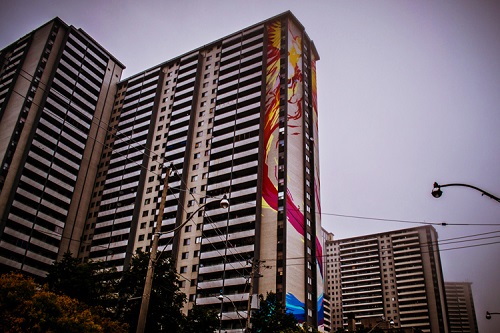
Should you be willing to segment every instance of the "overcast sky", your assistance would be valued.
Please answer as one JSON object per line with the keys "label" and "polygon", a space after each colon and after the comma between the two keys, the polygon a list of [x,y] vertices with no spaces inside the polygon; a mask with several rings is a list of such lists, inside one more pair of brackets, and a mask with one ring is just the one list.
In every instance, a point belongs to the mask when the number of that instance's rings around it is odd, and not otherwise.
{"label": "overcast sky", "polygon": [[[337,239],[417,226],[416,222],[436,223],[447,222],[448,226],[436,226],[440,240],[462,237],[458,242],[440,246],[445,281],[472,281],[480,333],[496,333],[500,324],[500,315],[487,322],[484,315],[486,311],[500,312],[500,204],[469,188],[455,187],[443,189],[443,197],[435,200],[430,194],[433,182],[471,184],[500,197],[500,1],[492,1],[181,1],[140,1],[118,0],[96,1],[3,0],[0,13],[0,49],[56,16],[88,33],[127,67],[124,78],[287,10],[291,10],[314,41],[321,58],[317,65],[323,224]],[[489,238],[471,242],[468,236],[489,233],[475,238]]]}

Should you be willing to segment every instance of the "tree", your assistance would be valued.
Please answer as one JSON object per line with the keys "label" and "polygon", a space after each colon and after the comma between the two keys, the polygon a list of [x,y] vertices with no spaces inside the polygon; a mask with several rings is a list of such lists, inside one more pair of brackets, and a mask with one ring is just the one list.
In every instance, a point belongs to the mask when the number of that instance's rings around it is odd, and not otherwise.
{"label": "tree", "polygon": [[127,332],[127,326],[99,315],[94,309],[76,300],[64,295],[58,295],[48,290],[47,286],[37,285],[32,278],[26,277],[18,273],[0,275],[0,315],[0,331],[6,333],[23,332],[27,333],[50,332],[81,333],[85,332],[94,333],[123,333]]}
{"label": "tree", "polygon": [[279,301],[274,293],[268,292],[265,299],[264,299],[263,295],[259,295],[260,301],[260,309],[252,315],[252,333],[267,333],[284,332],[288,333],[295,332],[302,332],[298,326],[298,321],[291,313],[287,313],[284,305]]}
{"label": "tree", "polygon": [[[154,269],[154,276],[150,300],[150,304],[146,321],[146,330],[148,333],[163,332],[181,332],[186,322],[186,318],[181,311],[181,309],[186,299],[185,293],[180,292],[179,283],[174,264],[166,256],[162,256],[159,252]],[[132,259],[130,269],[125,271],[118,285],[118,288],[120,297],[117,314],[122,321],[129,323],[132,333],[136,329],[141,302],[149,259],[149,253],[139,252]]]}
{"label": "tree", "polygon": [[90,306],[100,306],[104,308],[108,308],[115,305],[117,300],[116,297],[115,277],[116,269],[106,269],[103,262],[93,262],[93,261],[82,263],[80,259],[74,258],[70,252],[64,254],[63,259],[59,262],[55,262],[49,269],[46,281],[51,291],[71,297]]}
{"label": "tree", "polygon": [[184,333],[213,333],[217,329],[219,325],[218,312],[212,309],[208,309],[204,307],[197,306],[195,305],[188,313],[184,327],[182,331]]}

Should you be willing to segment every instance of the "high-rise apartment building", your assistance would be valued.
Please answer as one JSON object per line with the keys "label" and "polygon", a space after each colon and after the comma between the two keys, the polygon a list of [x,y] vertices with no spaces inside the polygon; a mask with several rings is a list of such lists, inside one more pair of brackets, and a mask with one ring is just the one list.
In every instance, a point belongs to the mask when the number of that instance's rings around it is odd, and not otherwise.
{"label": "high-rise apartment building", "polygon": [[472,292],[472,284],[468,282],[445,282],[446,296],[448,309],[448,313],[450,325],[450,333],[477,333],[478,329]]}
{"label": "high-rise apartment building", "polygon": [[124,67],[82,30],[69,26],[56,18],[0,51],[0,264],[3,269],[17,269],[39,276],[45,276],[47,268],[66,251],[78,253],[80,239],[85,221],[85,213],[89,205],[96,172],[110,114],[118,80]]}
{"label": "high-rise apartment building", "polygon": [[329,239],[326,243],[326,284],[325,291],[329,294],[331,306],[331,326],[333,330],[348,326],[349,318],[353,318],[359,324],[370,319],[394,321],[394,328],[412,328],[427,332],[449,332],[446,304],[446,298],[439,254],[437,233],[432,225],[338,240]]}
{"label": "high-rise apartment building", "polygon": [[[58,223],[61,242],[52,244],[54,254],[71,250],[83,259],[102,260],[120,270],[127,269],[131,257],[137,250],[148,251],[158,213],[164,177],[168,177],[168,188],[163,217],[159,250],[173,257],[182,280],[181,290],[188,295],[188,308],[195,304],[221,309],[223,331],[240,331],[245,325],[249,295],[273,292],[299,320],[321,328],[323,321],[323,273],[319,189],[318,126],[316,94],[316,63],[319,59],[315,46],[300,23],[289,11],[153,67],[99,91],[101,95],[87,96],[93,89],[61,88],[70,103],[78,103],[80,108],[101,101],[102,118],[83,117],[79,131],[100,130],[76,147],[82,149],[79,160],[62,155],[61,159],[71,171],[61,170],[58,150],[52,149],[54,157],[44,164],[46,181],[34,190],[22,190],[23,201],[28,192],[41,193],[37,206],[26,202],[22,209],[30,208],[35,217],[44,212],[38,206],[49,205],[55,211],[63,205],[48,202],[43,193],[54,193],[46,183],[63,180],[73,186],[65,188],[63,202],[78,207],[75,223]],[[114,79],[115,68],[102,59],[107,55],[103,50],[86,52],[94,44],[75,37],[79,43],[68,52],[69,64],[75,63],[74,57],[92,55],[92,61],[73,76],[64,73],[57,77],[60,84],[82,84],[103,73]],[[4,216],[18,212],[16,199],[5,201]],[[78,136],[72,134],[48,140],[47,144],[82,136],[78,131]],[[218,202],[225,194],[231,203],[228,209],[219,208]],[[69,121],[81,115],[65,111],[62,119]],[[2,258],[17,266],[20,259],[11,255]],[[21,186],[11,182],[6,188],[21,190]],[[172,165],[174,172],[166,176],[166,165]],[[61,127],[60,122],[50,121],[46,126]],[[26,246],[13,239],[8,246]],[[85,150],[97,158],[83,158]],[[44,261],[48,266],[56,257]],[[25,153],[34,153],[35,145]],[[42,158],[46,154],[36,150]],[[97,89],[97,82],[90,87]]]}

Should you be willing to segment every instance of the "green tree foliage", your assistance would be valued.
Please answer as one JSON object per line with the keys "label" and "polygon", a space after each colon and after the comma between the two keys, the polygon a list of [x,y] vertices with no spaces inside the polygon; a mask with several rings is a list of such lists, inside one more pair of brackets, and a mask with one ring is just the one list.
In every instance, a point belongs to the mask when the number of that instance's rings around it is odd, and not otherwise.
{"label": "green tree foliage", "polygon": [[[176,273],[174,264],[166,256],[158,255],[154,270],[154,277],[145,331],[149,333],[162,332],[182,332],[186,319],[181,310],[186,298],[185,294],[180,291],[178,284],[178,278]],[[120,297],[117,314],[121,320],[128,323],[132,332],[136,329],[149,259],[149,253],[139,252],[133,258],[131,264],[130,269],[124,272],[118,286]]]}
{"label": "green tree foliage", "polygon": [[187,320],[184,326],[183,333],[214,333],[219,326],[218,311],[201,307],[195,305],[188,313]]}
{"label": "green tree foliage", "polygon": [[292,314],[286,312],[285,306],[279,301],[274,293],[268,292],[265,299],[264,299],[263,295],[260,295],[260,309],[252,314],[252,333],[269,333],[284,332],[288,333],[297,332],[303,332],[298,326],[298,322]]}
{"label": "green tree foliage", "polygon": [[[149,253],[138,252],[133,258],[129,269],[118,274],[115,270],[105,268],[104,263],[100,262],[91,262],[83,263],[78,259],[72,257],[68,252],[61,261],[54,264],[46,278],[51,291],[74,298],[92,307],[93,312],[100,315],[101,321],[108,320],[111,324],[115,322],[105,317],[112,318],[128,325],[131,332],[135,332],[138,319],[149,258]],[[187,317],[181,311],[187,297],[179,290],[179,278],[175,270],[175,266],[167,256],[160,254],[155,265],[153,285],[146,324],[146,332],[212,333],[219,327],[218,312],[195,306],[189,312]]]}
{"label": "green tree foliage", "polygon": [[127,333],[127,326],[99,315],[98,311],[76,300],[64,295],[59,295],[48,290],[47,286],[41,286],[35,283],[33,279],[24,276],[18,273],[11,273],[0,276],[0,322],[0,331],[7,333],[36,333],[40,332],[91,333]]}
{"label": "green tree foliage", "polygon": [[106,269],[103,262],[91,262],[82,263],[80,259],[72,257],[71,253],[66,253],[61,261],[53,264],[49,270],[46,280],[51,291],[74,298],[90,306],[100,306],[104,308],[108,308],[115,305],[117,300],[116,295],[115,277],[116,269]]}

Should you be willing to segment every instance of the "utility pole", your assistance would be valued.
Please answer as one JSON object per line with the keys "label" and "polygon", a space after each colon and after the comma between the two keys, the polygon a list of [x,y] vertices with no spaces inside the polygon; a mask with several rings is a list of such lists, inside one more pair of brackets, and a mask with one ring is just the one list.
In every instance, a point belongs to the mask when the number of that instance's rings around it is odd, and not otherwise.
{"label": "utility pole", "polygon": [[166,174],[164,180],[164,185],[162,193],[158,215],[156,224],[152,239],[152,243],[146,278],[145,282],[137,328],[136,333],[144,333],[151,293],[155,264],[156,266],[157,253],[163,217],[163,213],[165,204],[168,187],[168,178],[172,168],[172,164],[166,168]]}
{"label": "utility pole", "polygon": [[250,333],[251,331],[251,313],[252,309],[251,309],[253,294],[253,282],[255,278],[257,278],[261,277],[260,272],[260,267],[261,261],[257,259],[253,259],[252,262],[252,268],[250,276],[249,285],[249,295],[247,307],[247,316],[246,321],[245,332]]}

